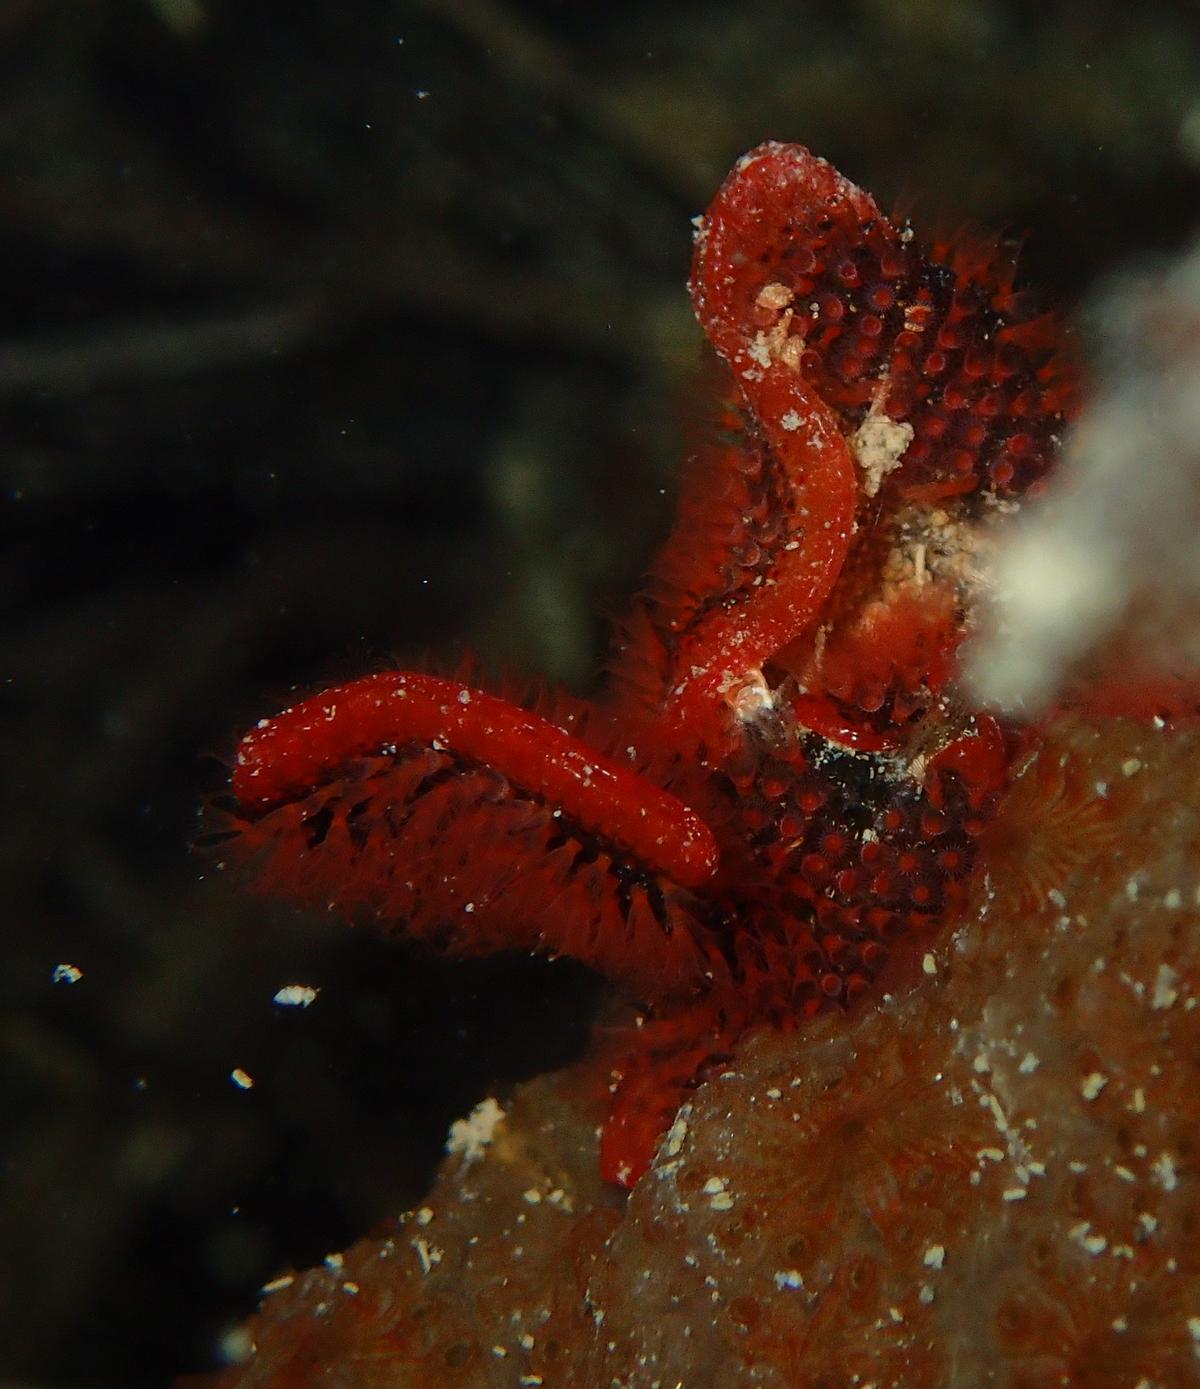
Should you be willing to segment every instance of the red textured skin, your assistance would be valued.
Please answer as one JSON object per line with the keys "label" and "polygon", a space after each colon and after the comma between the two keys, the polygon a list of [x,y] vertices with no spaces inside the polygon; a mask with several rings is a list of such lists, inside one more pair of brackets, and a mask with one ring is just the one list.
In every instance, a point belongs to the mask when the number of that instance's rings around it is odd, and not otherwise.
{"label": "red textured skin", "polygon": [[[996,495],[1011,501],[1045,475],[1076,390],[1052,320],[1026,317],[1004,260],[985,246],[936,247],[929,258],[859,188],[799,146],[767,144],[739,161],[701,223],[691,283],[697,316],[729,372],[728,438],[695,460],[672,535],[648,591],[624,627],[609,687],[590,708],[558,702],[539,714],[456,682],[406,674],[367,676],[264,721],[242,741],[232,788],[229,855],[251,865],[260,888],[397,928],[456,956],[519,947],[569,955],[602,971],[645,1008],[644,1026],[600,1039],[616,1090],[600,1156],[605,1176],[628,1187],[644,1172],[675,1109],[749,1027],[796,1027],[819,1009],[848,1007],[868,991],[897,943],[922,941],[962,903],[977,843],[1005,786],[1012,745],[994,721],[959,707],[952,677],[971,597],[938,545],[955,530],[971,531]],[[871,489],[859,475],[855,432],[879,419],[902,441]]]}
{"label": "red textured skin", "polygon": [[[782,208],[790,225],[827,217],[844,222],[856,242],[864,223],[887,224],[874,200],[828,163],[800,146],[768,142],[739,159],[708,210],[698,236],[690,289],[696,314],[713,347],[737,373],[751,363],[747,348],[756,330],[769,326],[770,318],[756,303],[760,289],[767,283],[782,257],[763,259],[779,246]],[[802,237],[792,242],[806,257],[799,267],[802,273],[807,267],[807,254]]]}

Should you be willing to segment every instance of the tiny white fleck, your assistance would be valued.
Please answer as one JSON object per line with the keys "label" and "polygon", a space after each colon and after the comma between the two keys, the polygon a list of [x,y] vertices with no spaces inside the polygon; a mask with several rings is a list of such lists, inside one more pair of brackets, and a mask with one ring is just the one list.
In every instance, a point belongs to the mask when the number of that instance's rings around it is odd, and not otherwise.
{"label": "tiny white fleck", "polygon": [[1090,1101],[1095,1100],[1108,1083],[1108,1077],[1099,1072],[1091,1072],[1081,1083],[1080,1089],[1085,1100]]}
{"label": "tiny white fleck", "polygon": [[794,1269],[776,1271],[774,1278],[775,1284],[778,1289],[796,1289],[803,1286],[803,1279],[801,1273]]}
{"label": "tiny white fleck", "polygon": [[945,1251],[944,1246],[936,1244],[930,1246],[924,1251],[923,1260],[925,1266],[937,1270],[942,1269],[944,1263]]}
{"label": "tiny white fleck", "polygon": [[1097,1255],[1103,1252],[1107,1247],[1107,1239],[1101,1235],[1094,1235],[1090,1233],[1090,1221],[1081,1221],[1071,1228],[1067,1236],[1087,1252],[1093,1255]]}
{"label": "tiny white fleck", "polygon": [[676,1117],[666,1136],[663,1147],[664,1155],[668,1158],[677,1157],[683,1146],[688,1130],[688,1116],[691,1107],[685,1105]]}
{"label": "tiny white fleck", "polygon": [[1179,981],[1180,975],[1176,970],[1166,963],[1160,963],[1157,970],[1151,1004],[1151,1008],[1157,1011],[1169,1008],[1177,1001],[1178,992],[1174,985]]}
{"label": "tiny white fleck", "polygon": [[308,1008],[315,1000],[319,992],[318,988],[308,985],[290,984],[280,988],[273,997],[273,1002],[282,1007],[293,1007]]}
{"label": "tiny white fleck", "polygon": [[83,978],[83,971],[75,965],[63,962],[56,965],[51,974],[52,983],[57,984],[65,983],[69,985],[73,985]]}
{"label": "tiny white fleck", "polygon": [[218,1336],[217,1352],[222,1363],[228,1365],[242,1365],[251,1359],[255,1352],[253,1336],[247,1326],[229,1328]]}
{"label": "tiny white fleck", "polygon": [[422,1237],[412,1240],[412,1245],[422,1269],[423,1273],[428,1274],[435,1265],[441,1262],[444,1253],[440,1248],[430,1245]]}
{"label": "tiny white fleck", "polygon": [[239,1088],[243,1090],[248,1090],[253,1087],[254,1083],[253,1077],[241,1067],[236,1067],[231,1071],[230,1076],[231,1081]]}
{"label": "tiny white fleck", "polygon": [[923,957],[922,962],[922,970],[927,975],[935,975],[937,972],[937,961],[932,953],[926,952]]}
{"label": "tiny white fleck", "polygon": [[1173,1156],[1168,1152],[1164,1151],[1152,1164],[1152,1168],[1155,1178],[1165,1191],[1173,1191],[1178,1183],[1177,1169]]}

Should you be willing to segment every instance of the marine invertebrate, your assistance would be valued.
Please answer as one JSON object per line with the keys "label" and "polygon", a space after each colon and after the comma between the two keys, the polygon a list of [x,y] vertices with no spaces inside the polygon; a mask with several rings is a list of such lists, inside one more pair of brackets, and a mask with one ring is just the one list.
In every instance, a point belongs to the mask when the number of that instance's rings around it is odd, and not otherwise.
{"label": "marine invertebrate", "polygon": [[602,1067],[615,1081],[602,1152],[603,1174],[626,1187],[637,1183],[680,1104],[755,1024],[790,1028],[824,1010],[850,1008],[870,987],[900,943],[921,942],[963,903],[978,842],[1005,783],[1011,748],[998,724],[967,709],[953,686],[955,652],[969,625],[980,557],[999,521],[1050,467],[1076,388],[1052,318],[1030,316],[1000,249],[973,242],[920,249],[909,227],[892,224],[867,194],[800,146],[767,144],[740,159],[698,227],[691,288],[698,319],[729,372],[728,432],[692,467],[675,532],[621,635],[608,688],[587,707],[557,695],[528,708],[454,680],[405,674],[375,675],[320,694],[262,723],[241,742],[228,813],[229,854],[252,863],[261,887],[398,927],[454,955],[521,946],[577,957],[613,978],[644,1010],[638,1025],[606,1035]]}
{"label": "marine invertebrate", "polygon": [[[274,1280],[249,1328],[253,1353],[219,1378],[221,1389],[293,1389],[313,1382],[362,1386],[625,1386],[711,1383],[825,1389],[832,1384],[928,1386],[986,1383],[1005,1389],[1084,1383],[1097,1389],[1157,1389],[1194,1382],[1200,1347],[1200,1185],[1196,1178],[1197,1062],[1200,1046],[1200,888],[1197,871],[1200,736],[1146,721],[1095,721],[1092,703],[1053,712],[1013,765],[989,830],[968,842],[978,870],[957,882],[965,902],[957,924],[936,934],[913,924],[899,939],[922,942],[914,977],[854,1009],[820,1003],[802,1031],[762,1026],[737,1039],[675,1114],[647,1178],[618,1200],[596,1170],[596,1126],[605,1116],[605,1054],[486,1102],[451,1134],[450,1153],[424,1203],[318,1268]],[[927,720],[965,756],[990,740],[954,738],[953,649],[964,614],[955,606],[866,612],[842,586],[856,562],[852,553],[824,611],[847,616],[765,666],[762,680],[726,691],[727,718],[696,710],[705,737],[663,739],[651,781],[681,790],[722,772],[732,786],[783,703],[823,726],[819,772],[904,758],[908,735]],[[687,544],[669,552],[612,703],[652,711],[662,698],[654,679],[672,657],[669,616],[713,505],[703,487]],[[685,999],[644,1026],[681,1073],[712,1043],[695,1033]],[[940,653],[929,704],[898,639],[877,655],[866,633],[922,632],[921,653]],[[861,671],[915,701],[898,719],[854,702]],[[951,503],[946,515],[963,528],[979,525],[973,504]],[[725,821],[711,822],[722,859],[710,883],[727,872]],[[814,889],[796,912],[815,922],[824,897]],[[829,795],[809,812],[830,822],[841,803]],[[761,801],[754,833],[771,830],[771,802]],[[1166,616],[1186,626],[1189,608],[1181,603]]]}

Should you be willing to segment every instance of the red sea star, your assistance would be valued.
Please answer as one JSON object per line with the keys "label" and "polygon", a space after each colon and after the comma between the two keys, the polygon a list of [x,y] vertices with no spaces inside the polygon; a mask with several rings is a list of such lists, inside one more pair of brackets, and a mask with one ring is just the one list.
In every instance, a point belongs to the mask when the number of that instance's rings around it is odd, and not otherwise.
{"label": "red sea star", "polygon": [[755,1024],[789,1027],[823,1009],[848,1007],[871,986],[897,943],[922,939],[960,905],[979,837],[1005,784],[1010,747],[994,720],[966,710],[954,687],[954,653],[969,624],[978,557],[994,527],[1050,466],[1076,392],[1053,319],[1028,316],[1003,256],[982,244],[937,245],[927,255],[858,188],[798,145],[765,144],[740,160],[698,226],[691,290],[699,321],[730,372],[729,431],[695,466],[655,580],[624,629],[609,689],[591,706],[556,697],[526,709],[451,679],[389,672],[327,691],[261,723],[242,740],[233,779],[230,854],[252,865],[261,888],[395,926],[456,956],[522,947],[575,957],[601,970],[644,1008],[643,1025],[609,1040],[615,1096],[601,1151],[604,1175],[629,1187],[643,1174],[682,1097]]}

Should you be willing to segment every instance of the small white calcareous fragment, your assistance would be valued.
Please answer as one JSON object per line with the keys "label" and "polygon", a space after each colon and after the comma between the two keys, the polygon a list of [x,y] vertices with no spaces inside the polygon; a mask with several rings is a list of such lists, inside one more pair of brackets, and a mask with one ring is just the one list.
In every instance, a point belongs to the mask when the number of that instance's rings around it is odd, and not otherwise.
{"label": "small white calcareous fragment", "polygon": [[874,497],[879,492],[883,479],[899,465],[914,436],[914,428],[910,423],[893,420],[873,405],[870,410],[848,442],[850,450],[863,474],[862,485],[865,496]]}
{"label": "small white calcareous fragment", "polygon": [[452,1123],[446,1144],[446,1151],[453,1155],[461,1155],[468,1163],[482,1158],[487,1147],[493,1142],[497,1127],[506,1114],[494,1098],[488,1097],[475,1107],[467,1118],[457,1120]]}
{"label": "small white calcareous fragment", "polygon": [[72,964],[63,962],[56,965],[52,972],[51,979],[54,984],[64,984],[72,985],[79,982],[83,977],[83,971],[78,967]]}
{"label": "small white calcareous fragment", "polygon": [[248,1090],[252,1088],[254,1084],[254,1079],[247,1071],[240,1067],[235,1067],[230,1074],[230,1079],[237,1088],[244,1090]]}

